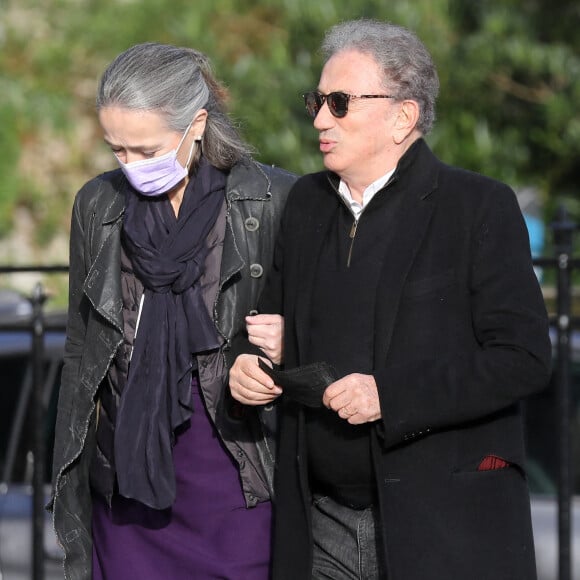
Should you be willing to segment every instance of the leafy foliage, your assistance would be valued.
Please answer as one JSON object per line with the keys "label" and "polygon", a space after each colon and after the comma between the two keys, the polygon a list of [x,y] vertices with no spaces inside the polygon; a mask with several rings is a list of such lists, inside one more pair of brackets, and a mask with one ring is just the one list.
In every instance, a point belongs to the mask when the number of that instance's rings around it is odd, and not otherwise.
{"label": "leafy foliage", "polygon": [[67,232],[72,196],[87,178],[115,164],[103,144],[92,106],[97,80],[104,67],[116,54],[136,43],[149,40],[194,46],[212,57],[217,74],[230,88],[232,113],[262,160],[302,173],[321,168],[315,133],[302,107],[301,93],[317,85],[321,62],[317,50],[325,29],[342,20],[364,16],[390,20],[414,29],[430,49],[438,65],[442,87],[438,108],[438,121],[429,141],[438,155],[446,161],[497,177],[516,187],[534,187],[540,191],[548,215],[563,199],[578,221],[580,213],[576,190],[580,180],[578,158],[580,147],[580,38],[577,33],[580,18],[580,6],[574,1],[510,0],[349,0],[197,0],[5,0],[0,2],[3,17],[0,26],[0,172],[0,236],[6,236],[14,225],[13,213],[16,206],[26,207],[37,223],[37,243],[45,246],[57,233]]}

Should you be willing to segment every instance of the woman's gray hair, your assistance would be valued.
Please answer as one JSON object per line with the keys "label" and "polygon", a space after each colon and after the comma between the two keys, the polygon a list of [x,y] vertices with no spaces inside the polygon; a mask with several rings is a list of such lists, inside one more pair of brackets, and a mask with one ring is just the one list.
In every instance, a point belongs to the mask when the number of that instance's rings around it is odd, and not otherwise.
{"label": "woman's gray hair", "polygon": [[204,108],[208,113],[201,149],[197,147],[192,167],[197,164],[201,151],[211,164],[221,169],[229,169],[236,163],[252,154],[252,149],[242,138],[226,112],[227,91],[213,75],[209,59],[202,53],[193,49],[156,43],[142,43],[134,46],[117,56],[103,73],[98,88],[96,100],[97,111],[109,107],[155,112],[163,116],[168,128],[180,133],[184,133],[199,110]]}
{"label": "woman's gray hair", "polygon": [[419,104],[420,112],[417,127],[424,136],[430,131],[435,120],[435,104],[439,89],[439,81],[435,65],[430,54],[424,45],[413,32],[403,27],[371,19],[360,19],[339,24],[331,28],[327,33],[322,44],[321,49],[326,62],[336,53],[347,50],[354,50],[367,54],[373,58],[383,71],[383,84],[385,89],[398,100],[414,100]]}

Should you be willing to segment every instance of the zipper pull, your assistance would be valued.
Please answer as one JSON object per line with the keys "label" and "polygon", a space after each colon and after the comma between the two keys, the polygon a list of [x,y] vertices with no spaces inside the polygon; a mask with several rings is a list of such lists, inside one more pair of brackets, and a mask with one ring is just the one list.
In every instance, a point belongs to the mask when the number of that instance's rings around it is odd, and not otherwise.
{"label": "zipper pull", "polygon": [[349,235],[349,236],[352,240],[355,237],[358,223],[358,220],[355,219],[353,222]]}
{"label": "zipper pull", "polygon": [[354,219],[349,235],[349,236],[351,240],[347,259],[347,268],[350,267],[351,260],[354,241],[356,234],[358,224],[358,220]]}

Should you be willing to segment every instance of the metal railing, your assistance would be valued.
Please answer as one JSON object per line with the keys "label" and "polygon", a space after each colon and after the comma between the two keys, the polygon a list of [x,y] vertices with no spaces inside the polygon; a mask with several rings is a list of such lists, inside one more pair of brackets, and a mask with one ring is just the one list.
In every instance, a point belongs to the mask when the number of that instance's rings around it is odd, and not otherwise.
{"label": "metal railing", "polygon": [[[31,556],[32,580],[45,580],[44,527],[45,511],[44,478],[46,470],[45,460],[46,456],[45,432],[43,428],[46,418],[46,411],[44,399],[44,384],[45,334],[47,330],[44,309],[47,297],[42,284],[37,283],[29,299],[32,309],[30,319],[24,322],[15,320],[1,325],[0,329],[10,331],[30,330],[32,336],[31,349],[32,373],[32,412],[34,428],[32,449],[33,459],[32,488],[32,552]],[[0,267],[0,273],[68,273],[68,266],[41,266],[19,267]],[[62,324],[57,327],[49,327],[53,330],[66,330]]]}
{"label": "metal railing", "polygon": [[574,270],[580,269],[580,259],[573,257],[574,232],[580,228],[569,217],[564,207],[559,207],[555,221],[551,223],[554,245],[554,257],[533,260],[538,267],[556,268],[556,312],[551,321],[555,326],[557,333],[556,362],[557,389],[558,461],[558,580],[572,580],[572,547],[571,526],[574,467],[572,458],[571,421],[572,398],[571,363],[572,358],[570,337],[572,329],[579,327],[580,318],[573,315],[572,302],[572,275]]}

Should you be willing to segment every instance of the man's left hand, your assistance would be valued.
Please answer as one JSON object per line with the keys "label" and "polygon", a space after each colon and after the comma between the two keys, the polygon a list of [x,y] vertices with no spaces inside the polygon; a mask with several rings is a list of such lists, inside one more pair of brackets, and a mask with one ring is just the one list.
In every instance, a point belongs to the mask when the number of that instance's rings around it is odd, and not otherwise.
{"label": "man's left hand", "polygon": [[361,424],[378,420],[381,416],[381,410],[376,381],[372,375],[353,373],[345,376],[327,387],[323,397],[323,405],[337,412],[340,417],[346,420],[351,424]]}

